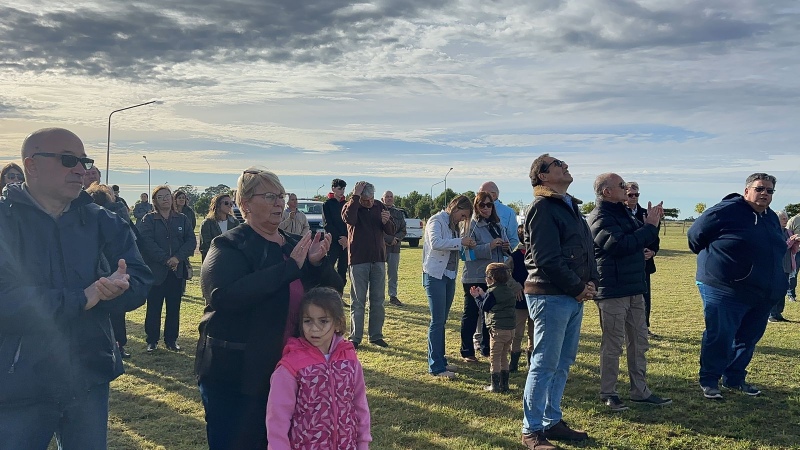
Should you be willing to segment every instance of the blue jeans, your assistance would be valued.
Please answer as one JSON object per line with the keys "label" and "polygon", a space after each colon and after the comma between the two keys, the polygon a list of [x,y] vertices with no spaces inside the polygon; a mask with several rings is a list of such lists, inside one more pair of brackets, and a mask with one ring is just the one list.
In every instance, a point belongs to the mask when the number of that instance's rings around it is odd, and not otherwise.
{"label": "blue jeans", "polygon": [[772,303],[749,305],[737,301],[728,294],[705,284],[698,284],[703,304],[705,323],[706,328],[703,334],[701,343],[699,381],[702,386],[718,387],[721,377],[724,385],[737,386],[745,381],[748,366],[751,360],[757,343],[765,332]]}
{"label": "blue jeans", "polygon": [[93,387],[86,395],[64,404],[50,403],[37,403],[25,405],[0,405],[0,449],[17,449],[46,450],[55,433],[59,450],[96,450],[103,450],[107,448],[107,435],[109,384],[103,383]]}
{"label": "blue jeans", "polygon": [[206,427],[209,450],[258,449],[267,449],[266,418],[267,397],[250,396],[224,385],[213,383],[200,383],[199,388],[205,412]]}
{"label": "blue jeans", "polygon": [[445,326],[452,304],[455,292],[455,280],[444,276],[440,280],[423,272],[423,284],[428,300],[431,317],[428,333],[428,356],[429,372],[434,375],[445,371],[447,363],[445,355]]}
{"label": "blue jeans", "polygon": [[527,434],[549,428],[562,419],[562,413],[560,406],[570,367],[576,359],[583,313],[583,303],[577,301],[572,297],[565,295],[526,295],[529,313],[534,323],[534,338],[532,356],[523,396],[523,409],[524,413],[522,433]]}

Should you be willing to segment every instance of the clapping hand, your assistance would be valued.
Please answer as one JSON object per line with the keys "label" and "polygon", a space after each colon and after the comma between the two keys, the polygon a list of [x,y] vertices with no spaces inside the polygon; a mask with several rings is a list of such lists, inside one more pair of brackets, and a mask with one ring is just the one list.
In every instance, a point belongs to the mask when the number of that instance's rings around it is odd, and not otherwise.
{"label": "clapping hand", "polygon": [[661,220],[664,216],[663,201],[654,206],[648,201],[647,215],[644,219],[644,224],[650,224],[657,227]]}
{"label": "clapping hand", "polygon": [[84,290],[87,300],[84,310],[88,310],[95,306],[100,301],[111,300],[123,294],[130,286],[129,282],[130,278],[126,271],[127,269],[125,259],[118,260],[118,268],[114,273],[107,277],[102,277]]}
{"label": "clapping hand", "polygon": [[326,256],[330,248],[332,237],[330,233],[323,233],[322,231],[318,231],[315,236],[308,251],[308,259],[314,266],[319,265],[320,261]]}
{"label": "clapping hand", "polygon": [[482,288],[478,286],[471,286],[470,289],[470,295],[474,297],[474,298],[481,297],[485,294]]}

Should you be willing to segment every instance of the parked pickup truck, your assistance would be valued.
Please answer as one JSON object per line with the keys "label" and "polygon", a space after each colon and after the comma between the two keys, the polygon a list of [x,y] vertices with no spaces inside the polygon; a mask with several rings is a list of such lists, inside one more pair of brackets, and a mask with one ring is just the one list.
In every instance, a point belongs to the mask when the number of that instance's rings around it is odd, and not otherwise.
{"label": "parked pickup truck", "polygon": [[408,218],[408,215],[406,211],[401,209],[405,217],[406,225],[406,230],[407,234],[403,240],[409,243],[409,247],[418,247],[419,243],[422,238],[423,228],[423,223],[421,219],[415,218]]}

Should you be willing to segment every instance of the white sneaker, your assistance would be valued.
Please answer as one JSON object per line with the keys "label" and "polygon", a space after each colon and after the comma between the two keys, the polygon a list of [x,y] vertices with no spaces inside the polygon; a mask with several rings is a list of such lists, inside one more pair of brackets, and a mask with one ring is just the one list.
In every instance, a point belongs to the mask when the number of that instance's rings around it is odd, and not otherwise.
{"label": "white sneaker", "polygon": [[436,377],[451,379],[455,378],[457,374],[453,372],[446,370],[444,371],[434,375]]}

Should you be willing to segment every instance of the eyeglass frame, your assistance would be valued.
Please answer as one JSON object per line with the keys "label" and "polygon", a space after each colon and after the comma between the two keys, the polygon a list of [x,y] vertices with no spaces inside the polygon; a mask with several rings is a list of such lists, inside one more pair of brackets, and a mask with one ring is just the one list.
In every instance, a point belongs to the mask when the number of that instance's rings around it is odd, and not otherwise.
{"label": "eyeglass frame", "polygon": [[275,205],[279,204],[278,198],[279,200],[285,203],[286,201],[287,193],[278,193],[266,192],[264,193],[254,194],[249,198],[263,197],[266,202],[270,203],[268,196],[275,196],[271,203]]}
{"label": "eyeglass frame", "polygon": [[765,186],[755,186],[751,188],[759,193],[766,191],[767,194],[772,195],[777,191],[773,188],[769,188]]}
{"label": "eyeglass frame", "polygon": [[563,167],[564,162],[565,161],[554,158],[550,163],[544,164],[542,166],[540,170],[540,173],[549,173],[549,168],[554,164],[558,167]]}
{"label": "eyeglass frame", "polygon": [[[60,157],[62,166],[69,168],[74,168],[79,162],[84,169],[88,171],[94,167],[94,160],[90,158],[86,157],[80,157],[66,153],[37,152],[29,156],[32,158],[36,156],[42,156],[47,157],[56,158]],[[74,159],[75,163],[71,165],[66,161],[70,160]]]}
{"label": "eyeglass frame", "polygon": [[25,181],[25,179],[24,174],[8,171],[4,176],[10,179],[14,179],[18,180]]}

